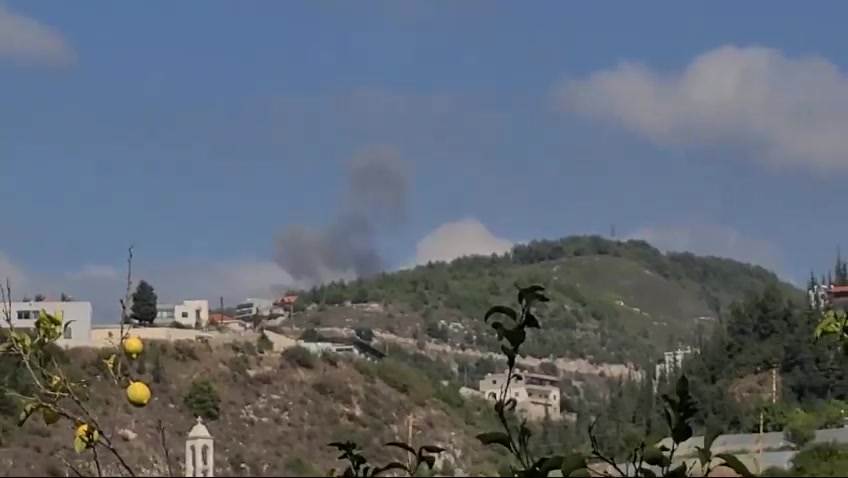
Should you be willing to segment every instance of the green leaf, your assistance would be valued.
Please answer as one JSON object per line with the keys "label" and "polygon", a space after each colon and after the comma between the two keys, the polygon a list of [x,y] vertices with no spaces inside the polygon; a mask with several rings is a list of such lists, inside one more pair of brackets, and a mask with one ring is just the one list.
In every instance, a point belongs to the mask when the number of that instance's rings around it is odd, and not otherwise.
{"label": "green leaf", "polygon": [[512,349],[508,347],[504,344],[501,345],[501,350],[507,358],[507,364],[509,369],[514,368],[516,359],[516,352]]}
{"label": "green leaf", "polygon": [[653,447],[645,449],[642,456],[644,462],[651,466],[662,467],[667,467],[670,463],[670,458],[657,448]]}
{"label": "green leaf", "polygon": [[422,456],[419,458],[419,462],[427,463],[428,469],[432,470],[435,464],[435,457],[431,455],[426,455],[428,456]]}
{"label": "green leaf", "polygon": [[587,466],[585,458],[582,454],[574,453],[564,456],[560,467],[563,477],[576,476],[574,472],[581,469],[585,469]]}
{"label": "green leaf", "polygon": [[31,403],[27,403],[24,407],[19,416],[18,422],[17,424],[19,427],[24,425],[27,421],[37,409],[36,405]]}
{"label": "green leaf", "polygon": [[721,435],[722,431],[720,428],[713,426],[708,426],[704,438],[704,442],[703,446],[706,451],[710,451],[714,442],[717,437]]}
{"label": "green leaf", "polygon": [[722,453],[714,455],[723,461],[721,466],[725,466],[733,470],[738,476],[745,477],[752,477],[756,476],[752,474],[745,464],[740,461],[739,458],[734,455],[726,453]]}
{"label": "green leaf", "polygon": [[518,297],[519,303],[526,306],[530,306],[535,302],[548,302],[550,299],[543,294],[544,287],[539,285],[533,285],[523,288],[519,288]]}
{"label": "green leaf", "polygon": [[535,315],[528,311],[525,315],[524,321],[524,325],[528,328],[533,328],[540,329],[540,324],[537,317]]}
{"label": "green leaf", "polygon": [[679,404],[683,402],[690,397],[689,387],[689,383],[688,379],[685,375],[681,375],[677,381],[675,390]]}
{"label": "green leaf", "polygon": [[85,451],[87,447],[86,444],[81,437],[75,437],[73,445],[76,452],[77,453],[81,453]]}
{"label": "green leaf", "polygon": [[371,476],[377,476],[388,471],[399,470],[405,471],[405,472],[409,473],[408,467],[402,463],[396,462],[392,462],[380,467],[375,467],[372,472]]}
{"label": "green leaf", "polygon": [[526,333],[524,329],[520,327],[515,327],[517,328],[509,329],[504,331],[504,335],[505,337],[513,348],[513,349],[517,349],[523,344],[526,339]]}
{"label": "green leaf", "polygon": [[348,441],[346,442],[332,442],[328,444],[329,447],[333,447],[340,451],[351,451],[357,447],[354,443]]}
{"label": "green leaf", "polygon": [[434,454],[438,454],[442,453],[446,451],[446,449],[438,446],[430,445],[425,445],[420,447],[419,452],[419,453],[422,451],[428,453]]}
{"label": "green leaf", "polygon": [[549,457],[543,458],[538,461],[536,468],[540,471],[541,475],[547,477],[551,471],[561,469],[565,457],[561,455],[555,455]]}
{"label": "green leaf", "polygon": [[639,476],[647,478],[654,478],[657,476],[655,472],[651,469],[643,467],[639,469]]}
{"label": "green leaf", "polygon": [[399,442],[388,442],[383,446],[389,447],[393,447],[402,449],[413,455],[417,456],[418,453],[416,451],[413,447],[405,443]]}
{"label": "green leaf", "polygon": [[679,422],[672,430],[672,438],[675,443],[679,444],[683,443],[693,436],[693,432],[692,427],[688,424],[684,422]]}
{"label": "green leaf", "polygon": [[497,340],[499,341],[504,338],[504,336],[506,329],[501,321],[494,321],[491,325],[492,329],[496,331],[497,335]]}
{"label": "green leaf", "polygon": [[573,478],[588,478],[592,476],[591,472],[586,468],[581,468],[571,472],[569,475],[563,475],[565,476]]}
{"label": "green leaf", "polygon": [[664,477],[669,478],[687,478],[687,467],[685,463],[681,463],[681,464],[665,473]]}
{"label": "green leaf", "polygon": [[507,306],[497,305],[499,306],[494,306],[489,309],[484,316],[484,322],[487,322],[489,318],[493,316],[498,314],[505,315],[510,318],[514,321],[518,321],[518,315],[516,311],[512,308]]}
{"label": "green leaf", "polygon": [[476,437],[482,444],[487,446],[495,444],[500,445],[511,451],[512,449],[510,438],[506,433],[502,432],[486,432],[477,435]]}
{"label": "green leaf", "polygon": [[698,458],[702,468],[705,468],[711,461],[712,457],[710,449],[702,447],[696,447]]}
{"label": "green leaf", "polygon": [[824,314],[824,318],[817,326],[814,333],[814,336],[817,340],[823,337],[839,334],[842,328],[841,322],[833,312],[834,311],[829,311]]}

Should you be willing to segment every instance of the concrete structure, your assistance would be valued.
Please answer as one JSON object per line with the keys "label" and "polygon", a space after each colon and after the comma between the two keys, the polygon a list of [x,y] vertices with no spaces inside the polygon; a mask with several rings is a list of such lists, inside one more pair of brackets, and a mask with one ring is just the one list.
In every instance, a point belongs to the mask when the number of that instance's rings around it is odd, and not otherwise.
{"label": "concrete structure", "polygon": [[178,323],[183,326],[193,328],[202,328],[207,326],[209,322],[209,306],[207,300],[186,300],[181,304],[174,305],[166,304],[157,305],[157,314],[156,321],[163,322],[173,321]]}
{"label": "concrete structure", "polygon": [[[90,302],[36,302],[32,301],[28,302],[11,302],[11,322],[15,328],[28,329],[34,328],[41,309],[51,314],[62,313],[65,324],[70,324],[63,332],[62,336],[57,341],[57,345],[67,347],[86,346],[90,344],[92,317],[92,306]],[[0,327],[8,328],[4,315],[0,323]]]}
{"label": "concrete structure", "polygon": [[698,350],[688,346],[687,347],[664,353],[664,357],[657,362],[655,366],[654,391],[656,394],[659,380],[662,375],[668,375],[681,368],[685,359],[689,356],[698,352]]}
{"label": "concrete structure", "polygon": [[[554,419],[561,419],[559,378],[554,376],[518,371],[519,378],[514,378],[510,384],[510,398],[514,398],[517,403],[516,409],[520,411],[530,419],[538,420],[547,417]],[[500,397],[506,383],[507,373],[488,374],[480,381],[479,390],[486,399],[495,401]]]}
{"label": "concrete structure", "polygon": [[214,440],[200,417],[198,415],[196,424],[190,431],[185,444],[185,477],[214,477]]}
{"label": "concrete structure", "polygon": [[254,298],[248,298],[242,303],[236,306],[234,317],[240,320],[251,320],[255,315],[266,316],[270,315],[272,310],[275,306],[273,300]]}

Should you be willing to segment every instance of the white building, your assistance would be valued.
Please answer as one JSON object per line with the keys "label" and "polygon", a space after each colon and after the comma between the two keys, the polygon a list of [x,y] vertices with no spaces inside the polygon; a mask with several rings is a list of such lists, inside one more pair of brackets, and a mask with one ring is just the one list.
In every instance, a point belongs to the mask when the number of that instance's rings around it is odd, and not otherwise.
{"label": "white building", "polygon": [[163,304],[157,305],[157,315],[156,320],[162,322],[173,321],[190,328],[202,328],[207,326],[209,321],[209,306],[207,300],[186,300],[181,304],[174,305],[168,304]]}
{"label": "white building", "polygon": [[687,357],[699,351],[696,349],[689,346],[672,351],[664,352],[664,357],[656,363],[655,367],[654,388],[655,394],[657,389],[660,377],[664,375],[667,376],[682,368],[684,362]]}
{"label": "white building", "polygon": [[[92,306],[90,302],[79,302],[75,301],[69,302],[39,302],[32,301],[28,302],[11,302],[11,316],[12,324],[15,328],[28,329],[34,328],[41,309],[52,314],[62,313],[65,324],[71,324],[64,329],[63,336],[57,340],[57,344],[64,347],[86,346],[90,344],[92,317]],[[0,327],[7,328],[5,313],[0,312],[4,316],[0,322]]]}
{"label": "white building", "polygon": [[248,320],[257,315],[262,316],[269,316],[275,307],[274,300],[255,298],[248,298],[242,303],[237,305],[235,311],[234,318],[240,320]]}
{"label": "white building", "polygon": [[[510,398],[514,398],[517,403],[517,409],[521,411],[530,419],[539,420],[548,417],[555,420],[561,418],[559,378],[554,376],[527,372],[517,371],[520,378],[513,379],[510,384]],[[489,373],[479,382],[479,391],[486,399],[494,401],[498,400],[506,384],[507,373],[494,374]]]}

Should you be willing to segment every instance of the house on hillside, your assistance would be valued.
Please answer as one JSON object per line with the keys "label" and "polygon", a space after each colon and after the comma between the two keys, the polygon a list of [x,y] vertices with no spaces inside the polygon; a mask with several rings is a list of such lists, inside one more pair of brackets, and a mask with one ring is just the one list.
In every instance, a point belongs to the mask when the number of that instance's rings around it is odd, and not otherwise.
{"label": "house on hillside", "polygon": [[191,328],[202,328],[207,326],[209,322],[209,306],[207,300],[185,300],[180,304],[157,304],[157,312],[156,321],[160,323],[174,322],[184,327]]}
{"label": "house on hillside", "polygon": [[[516,408],[530,419],[539,420],[548,417],[555,420],[561,418],[561,409],[560,402],[561,398],[559,386],[560,379],[556,376],[518,371],[518,377],[510,381],[510,398],[515,399],[517,403]],[[506,384],[507,373],[488,374],[479,382],[479,393],[488,400],[496,401],[500,396]]]}
{"label": "house on hillside", "polygon": [[375,348],[368,343],[357,337],[330,337],[324,336],[313,329],[308,329],[297,342],[299,346],[303,347],[315,353],[326,352],[330,352],[342,354],[351,354],[365,357],[371,359],[381,359],[385,357],[385,353]]}
{"label": "house on hillside", "polygon": [[[10,302],[11,323],[13,327],[23,329],[30,329],[34,328],[41,310],[51,314],[62,313],[64,324],[69,324],[64,328],[62,336],[57,340],[57,345],[64,347],[88,346],[91,341],[92,315],[92,306],[91,302],[45,301],[28,301],[24,302]],[[0,327],[9,328],[4,316],[0,323]]]}

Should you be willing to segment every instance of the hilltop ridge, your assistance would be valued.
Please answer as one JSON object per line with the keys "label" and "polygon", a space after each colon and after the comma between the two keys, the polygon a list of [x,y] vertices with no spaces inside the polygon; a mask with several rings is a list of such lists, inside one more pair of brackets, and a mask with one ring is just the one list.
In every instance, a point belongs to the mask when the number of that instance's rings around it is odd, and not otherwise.
{"label": "hilltop ridge", "polygon": [[[458,346],[495,351],[498,347],[480,319],[490,304],[511,302],[515,285],[535,283],[545,286],[553,300],[539,312],[547,321],[547,333],[531,337],[526,346],[527,354],[537,357],[576,358],[599,362],[644,364],[655,359],[657,354],[683,343],[691,343],[733,302],[773,285],[791,296],[801,297],[798,290],[765,268],[730,259],[682,253],[663,253],[646,242],[638,240],[618,241],[596,236],[574,236],[553,240],[536,240],[515,247],[508,254],[459,258],[449,263],[431,263],[413,268],[349,282],[335,282],[298,292],[302,311],[293,321],[299,326],[335,326],[372,328],[415,339],[426,337]],[[370,311],[356,306],[372,303]]]}

